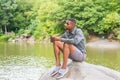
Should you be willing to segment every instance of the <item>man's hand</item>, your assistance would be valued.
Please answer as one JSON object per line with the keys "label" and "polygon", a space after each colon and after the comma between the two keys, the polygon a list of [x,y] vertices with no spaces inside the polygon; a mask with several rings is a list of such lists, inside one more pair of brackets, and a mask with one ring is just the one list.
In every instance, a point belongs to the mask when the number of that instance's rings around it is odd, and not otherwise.
{"label": "man's hand", "polygon": [[59,37],[51,36],[51,42],[57,41],[61,41],[61,38]]}
{"label": "man's hand", "polygon": [[54,41],[61,41],[61,38],[59,37],[54,37]]}

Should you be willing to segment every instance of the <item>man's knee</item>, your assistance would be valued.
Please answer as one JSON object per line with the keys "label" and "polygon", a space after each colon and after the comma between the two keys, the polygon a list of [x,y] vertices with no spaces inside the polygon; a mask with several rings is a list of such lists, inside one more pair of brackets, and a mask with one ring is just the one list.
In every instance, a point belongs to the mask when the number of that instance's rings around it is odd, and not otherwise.
{"label": "man's knee", "polygon": [[73,43],[72,45],[71,43],[69,46],[70,49],[73,49],[74,47]]}
{"label": "man's knee", "polygon": [[61,41],[54,41],[53,44],[58,46],[63,45]]}
{"label": "man's knee", "polygon": [[60,43],[60,41],[55,41],[52,43],[56,44]]}
{"label": "man's knee", "polygon": [[74,45],[72,44],[64,43],[64,48],[69,48],[70,52],[73,53],[75,49]]}
{"label": "man's knee", "polygon": [[73,46],[73,44],[65,43],[64,42],[64,47],[67,47],[72,48]]}

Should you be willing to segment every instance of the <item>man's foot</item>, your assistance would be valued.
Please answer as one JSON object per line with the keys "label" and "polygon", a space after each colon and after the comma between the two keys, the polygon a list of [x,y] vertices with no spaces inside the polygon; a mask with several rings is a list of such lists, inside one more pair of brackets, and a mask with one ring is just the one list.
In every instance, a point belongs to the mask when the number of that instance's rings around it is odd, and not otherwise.
{"label": "man's foot", "polygon": [[53,76],[58,73],[61,67],[59,66],[55,66],[52,71],[50,75]]}
{"label": "man's foot", "polygon": [[68,72],[68,68],[64,69],[60,69],[56,77],[58,79],[64,77],[67,72]]}

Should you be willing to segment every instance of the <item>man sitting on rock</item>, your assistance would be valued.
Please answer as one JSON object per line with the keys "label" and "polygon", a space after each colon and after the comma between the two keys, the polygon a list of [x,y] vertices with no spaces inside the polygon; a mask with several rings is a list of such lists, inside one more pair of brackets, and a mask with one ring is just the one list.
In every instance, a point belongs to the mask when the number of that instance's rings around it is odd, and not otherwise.
{"label": "man sitting on rock", "polygon": [[[67,63],[68,58],[72,59],[73,61],[80,62],[84,61],[84,60],[86,56],[86,51],[85,40],[82,30],[76,27],[76,20],[72,18],[68,19],[67,18],[65,25],[66,32],[60,37],[58,37],[52,36],[51,39],[52,43],[53,41],[54,53],[56,61],[56,65],[51,73],[51,77],[52,76],[56,75],[56,78],[61,78],[68,72]],[[60,59],[60,51],[62,51],[63,55],[63,63],[61,66]]]}

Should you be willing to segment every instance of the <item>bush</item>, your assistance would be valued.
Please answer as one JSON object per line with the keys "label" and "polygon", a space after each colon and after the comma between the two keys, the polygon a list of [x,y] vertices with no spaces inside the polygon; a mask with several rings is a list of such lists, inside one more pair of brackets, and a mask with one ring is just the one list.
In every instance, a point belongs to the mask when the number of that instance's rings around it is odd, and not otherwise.
{"label": "bush", "polygon": [[2,30],[1,32],[0,30],[0,36],[4,35],[3,34]]}
{"label": "bush", "polygon": [[39,37],[40,33],[39,31],[35,31],[33,36],[37,39],[39,39],[40,35]]}
{"label": "bush", "polygon": [[11,37],[7,35],[3,35],[1,36],[0,37],[0,41],[9,41],[7,40]]}
{"label": "bush", "polygon": [[117,28],[113,30],[113,33],[116,39],[120,40],[120,28]]}
{"label": "bush", "polygon": [[81,30],[86,31],[83,33],[87,36],[89,33],[91,36],[91,33],[97,34],[97,36],[99,36],[103,35],[108,36],[114,32],[112,31],[116,28],[120,27],[120,18],[119,9],[117,9],[119,5],[119,1],[115,0],[113,1],[109,1],[109,4],[108,1],[104,0],[83,0],[81,1],[77,0],[73,1],[71,0],[67,2],[63,2],[59,3],[62,4],[60,9],[53,13],[53,17],[55,21],[58,21],[58,25],[57,23],[56,25],[56,28],[61,31],[61,27],[57,27],[58,26],[60,26],[59,22],[60,23],[66,19],[69,18],[76,18],[77,22],[77,27],[83,29]]}
{"label": "bush", "polygon": [[20,29],[18,32],[18,35],[20,35],[24,33],[24,29]]}
{"label": "bush", "polygon": [[106,14],[108,15],[103,19],[104,23],[104,26],[102,28],[103,31],[107,32],[107,34],[109,34],[113,33],[113,31],[114,29],[119,27],[120,25],[120,15],[116,12],[111,12],[110,14]]}

